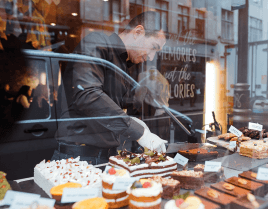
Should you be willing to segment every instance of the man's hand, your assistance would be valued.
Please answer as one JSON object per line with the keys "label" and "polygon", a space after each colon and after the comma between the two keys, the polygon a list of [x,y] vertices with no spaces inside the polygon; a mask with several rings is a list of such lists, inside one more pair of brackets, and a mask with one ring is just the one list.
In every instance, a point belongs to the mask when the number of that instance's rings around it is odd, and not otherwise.
{"label": "man's hand", "polygon": [[142,147],[146,147],[151,150],[153,150],[159,152],[166,153],[166,150],[165,143],[169,143],[165,140],[162,140],[161,138],[154,134],[149,131],[150,130],[145,129],[144,132],[143,136],[138,140],[137,141]]}

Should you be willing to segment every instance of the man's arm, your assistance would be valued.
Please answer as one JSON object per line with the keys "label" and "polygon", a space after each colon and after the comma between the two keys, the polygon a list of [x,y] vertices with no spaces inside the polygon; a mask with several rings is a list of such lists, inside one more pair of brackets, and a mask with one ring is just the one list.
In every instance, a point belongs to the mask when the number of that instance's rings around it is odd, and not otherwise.
{"label": "man's arm", "polygon": [[[124,112],[103,90],[105,72],[107,69],[100,63],[80,63],[82,62],[73,64],[73,84],[74,88],[73,99],[73,105],[76,112],[84,117],[101,117],[104,119],[96,119],[95,122],[102,126],[104,130],[108,130],[121,137],[125,140],[136,140],[140,139],[144,132],[144,128],[139,124],[124,113]],[[108,54],[107,44],[104,38],[99,36],[96,32],[87,36],[84,40],[85,49],[78,49],[78,52],[90,56],[92,56],[107,60]],[[97,132],[102,130],[95,130]]]}

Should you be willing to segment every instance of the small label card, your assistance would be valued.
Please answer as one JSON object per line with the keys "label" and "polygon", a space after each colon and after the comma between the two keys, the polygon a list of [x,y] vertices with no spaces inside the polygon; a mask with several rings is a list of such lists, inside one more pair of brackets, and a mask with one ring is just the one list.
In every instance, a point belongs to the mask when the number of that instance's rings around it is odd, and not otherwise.
{"label": "small label card", "polygon": [[258,170],[257,177],[255,177],[259,180],[268,180],[268,168],[264,168],[260,167]]}
{"label": "small label card", "polygon": [[63,194],[61,199],[61,203],[70,203],[80,201],[85,199],[97,197],[99,192],[99,189],[97,188],[84,189],[82,188],[66,188],[63,190]]}
{"label": "small label card", "polygon": [[6,193],[5,198],[4,196],[3,204],[6,205],[11,205],[11,204],[13,201],[15,197],[16,196],[18,195],[23,196],[21,195],[26,196],[32,196],[32,197],[37,199],[41,196],[39,194],[35,194],[29,193],[21,192],[10,190],[9,189]]}
{"label": "small label card", "polygon": [[230,141],[229,146],[230,150],[231,149],[235,148],[237,144],[236,145],[236,141]]}
{"label": "small label card", "polygon": [[16,195],[13,200],[11,206],[10,204],[10,209],[16,209],[27,208],[32,205],[32,206],[34,205],[38,205],[38,201],[39,197],[37,196],[21,195]]}
{"label": "small label card", "polygon": [[263,127],[263,125],[255,123],[253,123],[249,122],[248,128],[251,129],[259,131],[262,131]]}
{"label": "small label card", "polygon": [[229,129],[230,132],[234,134],[238,137],[240,137],[242,134],[242,132],[237,129],[233,126],[232,125]]}
{"label": "small label card", "polygon": [[188,162],[189,159],[183,156],[178,153],[177,153],[174,159],[174,161],[183,166],[185,166]]}
{"label": "small label card", "polygon": [[206,161],[205,160],[205,165],[204,172],[218,172],[221,167],[221,162]]}
{"label": "small label card", "polygon": [[108,171],[111,167],[112,169],[112,166],[107,165],[105,168],[104,172],[107,173],[108,173]]}
{"label": "small label card", "polygon": [[43,198],[40,197],[38,200],[38,204],[43,206],[47,206],[53,208],[55,204],[56,200],[55,199]]}
{"label": "small label card", "polygon": [[132,184],[133,184],[134,181],[138,180],[138,178],[116,178],[114,185],[113,183],[113,188],[111,189],[116,190],[125,190]]}

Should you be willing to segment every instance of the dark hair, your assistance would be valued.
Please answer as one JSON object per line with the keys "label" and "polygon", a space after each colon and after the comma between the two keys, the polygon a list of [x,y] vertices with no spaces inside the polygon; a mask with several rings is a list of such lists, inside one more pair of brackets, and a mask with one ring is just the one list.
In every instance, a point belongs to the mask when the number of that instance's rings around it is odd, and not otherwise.
{"label": "dark hair", "polygon": [[28,99],[30,95],[28,95],[28,92],[30,88],[31,87],[27,85],[23,85],[18,92],[16,98],[21,95],[25,95]]}
{"label": "dark hair", "polygon": [[136,26],[141,25],[144,27],[145,31],[145,36],[157,36],[159,31],[161,30],[161,22],[160,18],[155,11],[148,11],[140,14],[133,18],[128,24],[123,32],[127,32],[127,33],[134,29]]}

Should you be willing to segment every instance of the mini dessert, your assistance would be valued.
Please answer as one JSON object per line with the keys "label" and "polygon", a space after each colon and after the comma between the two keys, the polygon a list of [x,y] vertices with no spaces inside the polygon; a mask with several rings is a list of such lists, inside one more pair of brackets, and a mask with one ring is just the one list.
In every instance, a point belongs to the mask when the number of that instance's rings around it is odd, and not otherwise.
{"label": "mini dessert", "polygon": [[218,139],[224,139],[225,141],[229,141],[230,140],[234,137],[236,137],[236,135],[232,133],[224,133],[226,134],[222,134],[218,136]]}
{"label": "mini dessert", "polygon": [[219,191],[235,197],[239,197],[246,196],[250,191],[233,185],[228,183],[222,182],[218,182],[220,183],[212,184],[211,187],[212,188]]}
{"label": "mini dessert", "polygon": [[251,180],[255,182],[261,183],[265,185],[265,195],[268,191],[268,181],[266,180],[267,181],[263,180],[259,180],[255,179],[257,178],[257,173],[255,173],[251,171],[246,171],[244,172],[240,174],[239,173],[239,177],[240,177]]}
{"label": "mini dessert", "polygon": [[240,146],[240,151],[239,153],[240,155],[252,158],[261,159],[268,158],[268,143],[267,143],[263,140],[250,140],[252,141],[242,142]]}
{"label": "mini dessert", "polygon": [[218,152],[216,151],[212,151],[201,148],[197,148],[195,149],[184,150],[180,150],[177,152],[190,160],[188,161],[205,161],[217,158],[218,154]]}
{"label": "mini dessert", "polygon": [[124,169],[116,169],[112,167],[108,171],[103,173],[102,188],[103,186],[102,193],[102,194],[109,206],[109,208],[118,208],[122,207],[127,206],[129,201],[128,199],[128,195],[126,192],[126,190],[113,190],[113,185],[115,182],[117,177],[118,178],[130,178],[129,172],[128,172]]}
{"label": "mini dessert", "polygon": [[98,197],[94,198],[93,198],[80,201],[74,204],[72,209],[108,209],[108,205],[104,198]]}
{"label": "mini dessert", "polygon": [[161,177],[159,176],[152,176],[154,177],[150,178],[149,179],[162,184],[163,191],[161,197],[165,199],[173,199],[171,198],[175,195],[178,195],[180,191],[180,182],[171,178],[170,179]]}
{"label": "mini dessert", "polygon": [[225,182],[229,183],[234,185],[245,189],[250,191],[255,195],[264,197],[263,196],[265,195],[264,190],[264,184],[259,183],[249,180],[248,180],[241,178],[236,177],[232,177],[230,178],[225,180]]}
{"label": "mini dessert", "polygon": [[250,129],[247,128],[249,127],[243,127],[239,129],[243,134],[245,136],[247,136],[253,139],[259,139],[260,137],[265,138],[266,138],[268,133],[264,131],[267,131],[264,129],[262,129],[261,134],[260,136],[260,132],[256,130]]}
{"label": "mini dessert", "polygon": [[200,189],[195,191],[195,194],[204,198],[221,206],[221,208],[230,208],[230,205],[232,201],[236,199],[236,198],[230,195],[225,194],[211,189],[211,188],[206,187],[202,189]]}
{"label": "mini dessert", "polygon": [[45,160],[35,166],[34,171],[34,182],[46,192],[51,197],[50,190],[51,188],[58,185],[70,182],[77,183],[81,184],[83,188],[89,188],[93,187],[95,188],[99,188],[99,196],[101,196],[101,186],[102,188],[101,179],[102,171],[94,166],[89,164],[85,161],[80,161],[80,156],[75,159],[72,158],[68,159],[63,159],[59,161],[49,161],[45,162]]}
{"label": "mini dessert", "polygon": [[0,200],[2,200],[3,199],[5,195],[8,190],[11,190],[10,184],[8,182],[6,178],[6,173],[5,173],[1,171],[0,172]]}
{"label": "mini dessert", "polygon": [[145,179],[140,179],[139,181],[135,181],[132,186],[127,189],[127,193],[129,194],[129,205],[130,209],[160,209],[161,207],[161,193],[163,192],[161,184],[151,180]]}
{"label": "mini dessert", "polygon": [[160,154],[155,151],[149,151],[146,147],[144,153],[140,154],[128,153],[130,152],[125,151],[121,151],[120,150],[119,155],[110,157],[109,160],[109,165],[113,166],[117,168],[121,168],[125,169],[129,172],[131,177],[135,177],[146,178],[152,177],[154,175],[165,177],[168,177],[175,170],[177,170],[177,164],[174,160],[173,158],[169,157],[164,153]]}
{"label": "mini dessert", "polygon": [[204,172],[205,165],[201,164],[199,164],[194,167],[194,171],[200,171],[204,173],[204,181],[207,183],[215,183],[220,180],[220,179],[224,177],[224,170],[222,166],[218,171],[219,172]]}
{"label": "mini dessert", "polygon": [[172,200],[168,201],[165,206],[165,209],[205,209],[205,207],[200,198],[199,198],[195,196],[190,196],[185,199],[180,199]]}
{"label": "mini dessert", "polygon": [[[266,205],[268,203],[264,201],[264,200],[257,197],[249,193],[247,196],[242,197],[235,200],[231,203],[231,208],[240,209],[251,209],[258,208],[264,204]],[[267,207],[262,207],[265,208]]]}
{"label": "mini dessert", "polygon": [[55,186],[51,188],[50,193],[51,194],[53,199],[55,199],[55,200],[60,202],[61,201],[62,193],[63,195],[63,190],[66,188],[81,188],[82,186],[82,185],[77,183],[73,183],[69,182],[71,183],[67,183]]}
{"label": "mini dessert", "polygon": [[204,183],[203,172],[197,171],[199,172],[192,171],[193,170],[189,171],[174,171],[171,175],[172,178],[179,181],[181,186],[181,188],[188,189],[199,189],[203,187],[204,185]]}

